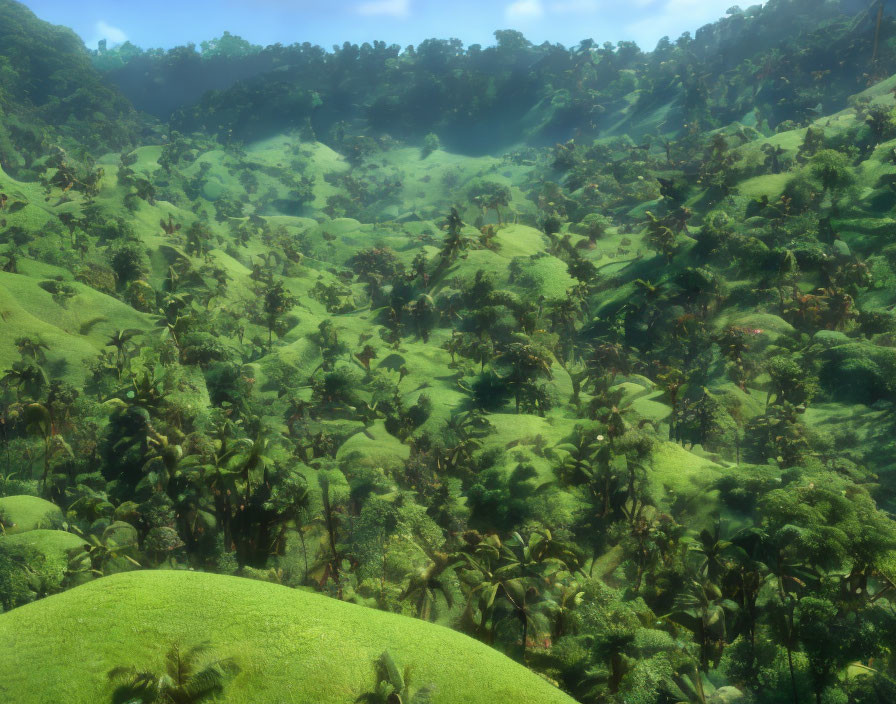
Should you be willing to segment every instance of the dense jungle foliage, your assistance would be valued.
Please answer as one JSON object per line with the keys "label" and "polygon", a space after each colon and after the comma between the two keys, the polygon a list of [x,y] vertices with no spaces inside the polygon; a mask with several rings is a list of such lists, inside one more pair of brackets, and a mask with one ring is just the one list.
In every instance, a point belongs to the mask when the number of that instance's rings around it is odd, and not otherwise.
{"label": "dense jungle foliage", "polygon": [[[896,700],[896,240],[896,19],[883,1],[770,0],[646,52],[631,43],[534,46],[515,31],[499,31],[491,48],[433,39],[405,49],[387,44],[257,47],[231,34],[195,47],[145,51],[128,44],[89,53],[72,32],[45,24],[16,2],[0,0],[0,606],[0,693],[22,682],[69,701],[285,701],[286,681],[297,701],[882,704]],[[310,643],[329,629],[375,653],[361,663],[346,644],[325,683],[285,659],[277,617],[306,608]],[[42,626],[73,610],[96,638],[93,667],[62,656],[70,636]],[[133,629],[116,596],[165,601],[175,622]],[[434,630],[411,619],[446,625],[509,657]],[[198,572],[240,576],[239,586],[213,586]],[[200,611],[211,593],[222,595],[211,614]],[[172,642],[187,624],[194,641]]]}

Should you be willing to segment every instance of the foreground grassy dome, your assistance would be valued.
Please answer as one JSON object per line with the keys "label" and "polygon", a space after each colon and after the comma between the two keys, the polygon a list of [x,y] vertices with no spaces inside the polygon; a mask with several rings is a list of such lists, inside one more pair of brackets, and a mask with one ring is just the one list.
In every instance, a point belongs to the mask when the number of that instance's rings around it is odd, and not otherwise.
{"label": "foreground grassy dome", "polygon": [[94,704],[111,701],[114,688],[106,676],[111,668],[126,665],[162,671],[166,651],[175,642],[190,646],[209,640],[217,657],[233,657],[241,671],[227,686],[223,699],[232,704],[296,703],[349,704],[374,686],[374,660],[387,648],[400,667],[411,666],[411,680],[416,686],[433,685],[435,704],[465,703],[564,704],[574,701],[538,676],[481,643],[446,628],[259,581],[184,571],[141,571],[107,577],[0,615],[0,700],[23,704],[64,701],[70,704]]}

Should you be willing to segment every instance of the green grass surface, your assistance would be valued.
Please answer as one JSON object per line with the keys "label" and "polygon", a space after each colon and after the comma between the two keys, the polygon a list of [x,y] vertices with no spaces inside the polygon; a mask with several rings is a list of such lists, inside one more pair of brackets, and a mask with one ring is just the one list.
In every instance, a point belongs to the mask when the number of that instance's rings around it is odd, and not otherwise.
{"label": "green grass surface", "polygon": [[263,582],[239,578],[180,571],[144,571],[111,576],[0,615],[0,696],[5,701],[27,704],[64,701],[68,704],[94,704],[111,700],[113,689],[106,676],[111,668],[124,665],[160,669],[166,650],[175,642],[191,645],[209,639],[218,657],[234,657],[240,669],[220,700],[233,704],[349,704],[374,686],[374,659],[387,649],[401,667],[412,667],[411,683],[435,686],[434,704],[560,704],[574,701],[535,674],[483,644],[442,627]]}
{"label": "green grass surface", "polygon": [[738,191],[741,195],[753,198],[758,198],[765,195],[771,200],[777,199],[783,192],[788,182],[793,178],[793,174],[789,173],[783,173],[781,174],[771,174],[753,177],[741,182],[738,186]]}
{"label": "green grass surface", "polygon": [[0,272],[0,319],[3,325],[3,333],[0,337],[0,364],[6,369],[21,357],[13,342],[20,337],[29,337],[46,342],[50,348],[47,354],[50,372],[76,385],[82,383],[87,373],[87,363],[99,354],[114,331],[129,328],[147,330],[153,328],[150,317],[136,311],[125,303],[77,282],[69,283],[77,293],[63,306],[54,301],[52,295],[39,286],[43,276],[36,277]]}
{"label": "green grass surface", "polygon": [[26,532],[6,535],[1,537],[0,539],[8,544],[27,545],[36,548],[49,557],[55,557],[64,555],[66,550],[79,547],[84,544],[85,540],[74,534],[62,530],[34,529]]}
{"label": "green grass surface", "polygon": [[44,570],[56,584],[62,584],[69,561],[68,551],[84,546],[85,540],[74,534],[61,530],[35,529],[25,532],[0,536],[0,546],[27,546],[33,548],[43,555],[46,560]]}
{"label": "green grass surface", "polygon": [[337,459],[350,458],[360,465],[380,468],[401,467],[410,455],[410,448],[395,437],[388,433],[383,422],[378,421],[367,429],[348,438],[339,449]]}
{"label": "green grass surface", "polygon": [[50,502],[35,496],[22,495],[4,497],[0,498],[0,517],[6,534],[13,535],[41,528],[51,528],[60,525],[63,519],[63,514],[60,508]]}
{"label": "green grass surface", "polygon": [[[652,459],[651,467],[648,474],[651,484],[657,489],[670,490],[679,495],[691,495],[702,494],[711,482],[717,479],[724,470],[720,465],[689,452],[680,445],[672,442],[663,442],[658,445]],[[712,502],[708,495],[704,495],[708,503]]]}

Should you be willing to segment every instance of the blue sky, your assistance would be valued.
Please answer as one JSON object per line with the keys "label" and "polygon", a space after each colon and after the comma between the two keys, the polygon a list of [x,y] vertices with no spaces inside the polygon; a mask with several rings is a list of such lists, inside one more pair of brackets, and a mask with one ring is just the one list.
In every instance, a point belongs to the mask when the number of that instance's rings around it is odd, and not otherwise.
{"label": "blue sky", "polygon": [[304,42],[309,41],[328,48],[344,41],[360,42],[380,39],[405,46],[431,37],[460,39],[466,43],[490,44],[495,29],[518,29],[534,42],[550,41],[572,46],[587,37],[601,42],[634,39],[645,49],[652,49],[661,36],[677,37],[723,15],[735,0],[156,0],[152,2],[133,0],[23,0],[41,19],[71,27],[93,48],[101,37],[113,44],[127,39],[142,47],[166,47],[213,38],[227,30],[259,44]]}

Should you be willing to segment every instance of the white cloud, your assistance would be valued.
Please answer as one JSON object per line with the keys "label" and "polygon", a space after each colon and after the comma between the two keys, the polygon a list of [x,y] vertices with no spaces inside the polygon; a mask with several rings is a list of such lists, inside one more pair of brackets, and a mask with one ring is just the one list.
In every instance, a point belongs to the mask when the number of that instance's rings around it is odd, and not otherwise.
{"label": "white cloud", "polygon": [[410,0],[373,0],[363,3],[357,6],[357,12],[362,15],[367,16],[387,16],[403,18],[408,16],[410,12]]}
{"label": "white cloud", "polygon": [[517,0],[505,8],[505,15],[508,20],[528,20],[540,18],[545,14],[545,8],[540,0]]}
{"label": "white cloud", "polygon": [[97,36],[97,40],[105,39],[111,45],[124,43],[128,38],[125,32],[121,29],[102,20],[97,23],[95,28]]}

